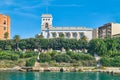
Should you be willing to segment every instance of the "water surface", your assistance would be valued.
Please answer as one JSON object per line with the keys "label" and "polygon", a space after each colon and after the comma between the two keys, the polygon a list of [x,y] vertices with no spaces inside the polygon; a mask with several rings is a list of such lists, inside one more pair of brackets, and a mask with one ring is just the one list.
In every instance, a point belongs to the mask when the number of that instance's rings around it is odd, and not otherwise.
{"label": "water surface", "polygon": [[71,73],[67,72],[0,72],[0,80],[120,80],[120,76],[113,76],[105,73],[91,72],[69,72]]}

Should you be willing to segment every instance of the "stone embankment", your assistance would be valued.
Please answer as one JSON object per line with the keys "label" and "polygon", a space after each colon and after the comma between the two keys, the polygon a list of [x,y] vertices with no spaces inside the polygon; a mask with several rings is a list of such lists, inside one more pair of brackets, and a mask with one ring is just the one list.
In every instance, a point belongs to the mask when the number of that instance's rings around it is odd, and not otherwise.
{"label": "stone embankment", "polygon": [[25,71],[25,72],[29,71],[44,72],[102,72],[115,75],[120,75],[120,68],[118,67],[104,67],[104,69],[97,69],[94,67],[42,67],[38,66],[32,67],[21,67],[17,66],[13,68],[0,68],[0,71]]}

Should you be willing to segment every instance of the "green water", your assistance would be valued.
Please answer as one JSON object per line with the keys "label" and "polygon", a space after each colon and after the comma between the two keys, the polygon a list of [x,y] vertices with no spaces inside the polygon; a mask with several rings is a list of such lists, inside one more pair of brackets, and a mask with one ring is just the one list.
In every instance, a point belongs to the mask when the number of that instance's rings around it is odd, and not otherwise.
{"label": "green water", "polygon": [[93,72],[78,72],[80,73],[73,72],[69,73],[65,72],[0,72],[0,80],[120,80],[120,76],[114,76],[103,73]]}

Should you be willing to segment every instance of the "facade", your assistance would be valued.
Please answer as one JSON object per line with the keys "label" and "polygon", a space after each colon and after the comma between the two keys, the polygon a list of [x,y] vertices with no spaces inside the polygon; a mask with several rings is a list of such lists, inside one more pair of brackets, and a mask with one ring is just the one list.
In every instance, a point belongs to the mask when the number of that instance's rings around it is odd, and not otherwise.
{"label": "facade", "polygon": [[108,23],[98,28],[98,38],[106,38],[110,37],[110,38],[114,37],[118,37],[120,34],[120,24],[116,23]]}
{"label": "facade", "polygon": [[98,37],[98,28],[94,29],[93,30],[93,35],[92,33],[93,39],[99,38]]}
{"label": "facade", "polygon": [[44,37],[45,38],[57,38],[63,36],[66,38],[72,38],[79,39],[84,36],[86,36],[88,40],[91,40],[92,38],[92,30],[94,29],[82,27],[74,27],[76,26],[70,27],[53,27],[52,22],[53,18],[51,14],[44,14],[40,17],[42,17],[42,22],[41,26],[42,30],[42,34]]}
{"label": "facade", "polygon": [[0,40],[5,40],[6,38],[5,37],[5,33],[8,33],[8,35],[7,39],[10,39],[10,18],[11,17],[7,16],[0,14]]}

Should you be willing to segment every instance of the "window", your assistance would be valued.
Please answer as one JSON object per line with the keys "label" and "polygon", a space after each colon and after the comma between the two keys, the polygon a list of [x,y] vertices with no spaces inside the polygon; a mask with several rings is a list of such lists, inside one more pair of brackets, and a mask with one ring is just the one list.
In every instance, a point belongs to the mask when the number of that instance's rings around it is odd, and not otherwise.
{"label": "window", "polygon": [[6,30],[6,27],[4,27],[4,30]]}
{"label": "window", "polygon": [[48,28],[48,23],[46,23],[45,25],[45,29],[46,27],[48,30],[49,26]]}
{"label": "window", "polygon": [[52,33],[52,36],[55,37],[57,36],[56,33]]}
{"label": "window", "polygon": [[47,20],[50,21],[50,19]]}
{"label": "window", "polygon": [[69,38],[70,38],[70,33],[66,33],[66,37]]}
{"label": "window", "polygon": [[76,38],[77,37],[77,33],[73,33],[73,37]]}
{"label": "window", "polygon": [[6,24],[6,20],[5,19],[3,24],[5,25]]}

